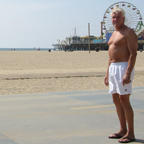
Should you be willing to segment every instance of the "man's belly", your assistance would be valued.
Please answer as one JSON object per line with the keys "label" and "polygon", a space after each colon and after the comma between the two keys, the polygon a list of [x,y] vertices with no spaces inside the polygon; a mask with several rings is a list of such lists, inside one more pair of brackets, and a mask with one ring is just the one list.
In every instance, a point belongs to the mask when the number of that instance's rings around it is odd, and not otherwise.
{"label": "man's belly", "polygon": [[118,48],[113,48],[109,49],[109,55],[111,62],[124,62],[128,61],[129,57],[129,54],[126,50]]}

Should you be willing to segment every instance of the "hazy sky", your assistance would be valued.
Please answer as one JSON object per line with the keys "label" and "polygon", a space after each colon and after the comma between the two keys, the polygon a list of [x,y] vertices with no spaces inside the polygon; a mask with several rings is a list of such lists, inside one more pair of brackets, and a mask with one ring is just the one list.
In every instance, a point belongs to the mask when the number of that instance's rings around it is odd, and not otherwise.
{"label": "hazy sky", "polygon": [[[34,48],[32,47],[39,48],[37,47],[44,48],[52,48],[52,44],[58,43],[57,39],[64,40],[66,37],[74,35],[74,28],[77,27],[77,36],[84,36],[88,35],[88,23],[90,23],[91,29],[90,34],[96,36],[100,36],[100,30],[101,26],[100,23],[103,19],[103,16],[107,8],[111,5],[120,1],[114,0],[0,0],[0,48]],[[137,7],[140,11],[143,18],[144,16],[144,0],[126,0],[124,1],[129,2]]]}

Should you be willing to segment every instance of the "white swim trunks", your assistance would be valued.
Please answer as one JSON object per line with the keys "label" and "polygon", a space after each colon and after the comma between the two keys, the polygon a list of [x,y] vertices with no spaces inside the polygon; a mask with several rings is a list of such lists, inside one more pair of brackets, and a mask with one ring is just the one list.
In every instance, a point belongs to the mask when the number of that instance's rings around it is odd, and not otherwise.
{"label": "white swim trunks", "polygon": [[132,82],[134,75],[134,68],[131,74],[130,84],[129,82],[129,84],[125,84],[125,85],[124,87],[122,83],[123,79],[123,78],[126,72],[128,64],[128,62],[120,62],[116,63],[111,63],[111,65],[109,67],[109,93],[112,94],[118,93],[120,95],[132,94]]}

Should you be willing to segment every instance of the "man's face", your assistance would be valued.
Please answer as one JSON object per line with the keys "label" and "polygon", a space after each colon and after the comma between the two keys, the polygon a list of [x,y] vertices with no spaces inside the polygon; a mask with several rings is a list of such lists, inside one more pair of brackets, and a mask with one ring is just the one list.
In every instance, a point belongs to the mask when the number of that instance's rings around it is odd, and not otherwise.
{"label": "man's face", "polygon": [[116,12],[118,13],[113,13],[112,16],[112,24],[117,28],[123,25],[124,23],[125,18],[123,17],[122,12]]}

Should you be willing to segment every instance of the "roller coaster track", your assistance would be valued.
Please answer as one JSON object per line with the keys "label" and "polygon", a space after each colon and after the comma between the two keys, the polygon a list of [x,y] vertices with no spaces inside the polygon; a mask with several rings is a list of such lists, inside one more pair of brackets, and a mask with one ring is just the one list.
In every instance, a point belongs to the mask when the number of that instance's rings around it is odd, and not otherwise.
{"label": "roller coaster track", "polygon": [[142,35],[140,34],[144,33],[144,27],[143,27],[138,31],[136,32],[137,36]]}

